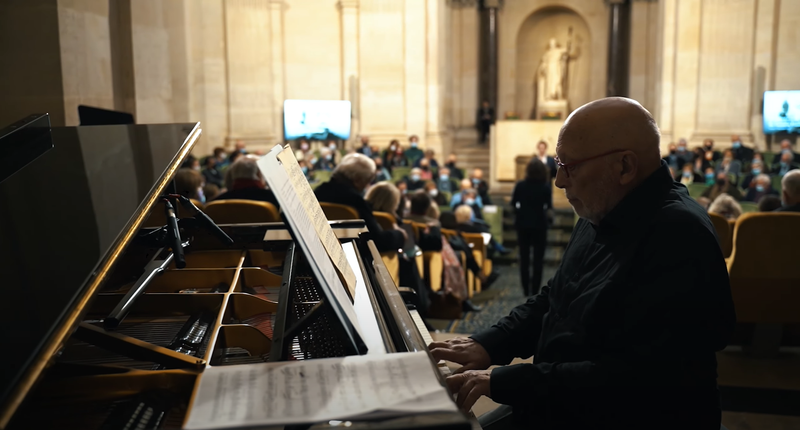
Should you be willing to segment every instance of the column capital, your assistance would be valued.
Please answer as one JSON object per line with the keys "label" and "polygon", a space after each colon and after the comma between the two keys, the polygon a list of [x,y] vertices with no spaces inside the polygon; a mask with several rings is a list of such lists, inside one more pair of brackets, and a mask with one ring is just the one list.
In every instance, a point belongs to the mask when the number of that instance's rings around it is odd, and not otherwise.
{"label": "column capital", "polygon": [[337,2],[337,6],[341,9],[355,9],[359,7],[359,0],[339,0],[338,4]]}

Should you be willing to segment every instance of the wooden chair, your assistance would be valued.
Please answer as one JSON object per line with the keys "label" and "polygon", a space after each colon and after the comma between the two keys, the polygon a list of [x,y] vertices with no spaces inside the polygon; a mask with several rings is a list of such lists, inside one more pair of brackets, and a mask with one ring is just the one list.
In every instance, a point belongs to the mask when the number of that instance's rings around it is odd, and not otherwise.
{"label": "wooden chair", "polygon": [[208,203],[204,211],[215,223],[220,224],[255,223],[277,222],[281,221],[278,209],[272,203],[260,201],[239,199],[231,199],[229,200],[216,200]]}
{"label": "wooden chair", "polygon": [[[441,290],[443,281],[442,277],[443,273],[443,259],[440,251],[422,251],[422,270],[419,271],[431,292],[436,292]],[[407,220],[403,220],[404,224],[412,225],[415,236],[415,240],[419,241],[420,233],[426,228],[426,224],[417,223]],[[419,268],[419,260],[417,262]]]}
{"label": "wooden chair", "polygon": [[503,230],[503,209],[501,206],[491,205],[489,206],[485,206],[482,210],[483,219],[489,226],[490,232],[498,243],[502,244]]}
{"label": "wooden chair", "polygon": [[356,210],[352,207],[340,204],[324,202],[320,202],[320,205],[326,217],[329,221],[338,220],[356,220],[361,218]]}
{"label": "wooden chair", "polygon": [[[488,260],[487,255],[487,248],[484,242],[483,234],[478,233],[472,233],[462,232],[461,235],[470,247],[471,247],[475,260],[482,269]],[[469,298],[482,290],[482,286],[480,280],[476,278],[472,272],[467,269],[467,282],[469,294]]]}
{"label": "wooden chair", "polygon": [[733,245],[732,240],[732,231],[727,219],[720,215],[715,213],[709,213],[709,216],[716,231],[720,244],[721,249],[725,258],[730,257]]}
{"label": "wooden chair", "polygon": [[[396,285],[399,285],[399,261],[400,257],[396,251],[381,252],[381,256]],[[383,230],[389,230],[393,229],[397,219],[389,213],[377,211],[372,213]],[[420,254],[420,260],[422,257]]]}

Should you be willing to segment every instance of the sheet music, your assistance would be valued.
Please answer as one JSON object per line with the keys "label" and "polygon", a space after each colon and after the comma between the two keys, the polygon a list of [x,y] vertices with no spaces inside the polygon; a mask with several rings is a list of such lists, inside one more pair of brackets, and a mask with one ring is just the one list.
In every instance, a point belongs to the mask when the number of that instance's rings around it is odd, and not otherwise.
{"label": "sheet music", "polygon": [[208,368],[202,375],[184,428],[194,430],[248,426],[282,425],[321,422],[330,420],[379,418],[414,413],[458,411],[451,397],[434,376],[435,371],[425,351],[372,356],[355,356],[301,361],[257,364]]}
{"label": "sheet music", "polygon": [[324,213],[300,167],[288,144],[277,156],[288,175],[289,179],[312,222],[314,229],[333,262],[335,267],[345,280],[346,285],[350,293],[351,297],[355,297],[356,278],[347,261],[339,241],[333,232]]}
{"label": "sheet music", "polygon": [[290,226],[297,236],[297,243],[312,266],[319,270],[321,279],[318,279],[323,288],[329,290],[333,295],[332,299],[338,303],[338,307],[352,323],[358,336],[363,339],[353,305],[329,256],[312,226],[312,221],[309,216],[286,172],[274,154],[282,149],[277,145],[270,153],[259,159],[258,166],[276,197]]}

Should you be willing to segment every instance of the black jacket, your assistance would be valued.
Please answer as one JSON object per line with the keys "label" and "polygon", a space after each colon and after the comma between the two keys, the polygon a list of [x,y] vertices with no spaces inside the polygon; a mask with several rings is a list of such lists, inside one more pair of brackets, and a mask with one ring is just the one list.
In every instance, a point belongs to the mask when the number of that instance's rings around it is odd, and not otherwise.
{"label": "black jacket", "polygon": [[272,191],[267,189],[252,187],[228,191],[217,196],[213,201],[235,199],[239,199],[259,201],[267,202],[273,204],[276,208],[280,208],[280,206]]}
{"label": "black jacket", "polygon": [[686,188],[672,180],[665,162],[662,167],[617,205],[597,226],[583,219],[578,221],[557,272],[537,296],[529,299],[489,329],[473,336],[489,352],[492,365],[506,365],[515,357],[534,357],[534,363],[495,368],[491,374],[491,397],[496,402],[513,406],[515,420],[525,427],[540,429],[719,429],[721,414],[716,379],[716,352],[725,347],[735,327],[736,321],[726,266],[714,228],[705,210],[688,195]]}
{"label": "black jacket", "polygon": [[800,204],[796,204],[794,205],[788,206],[784,206],[774,210],[774,212],[800,212]]}
{"label": "black jacket", "polygon": [[404,244],[404,238],[402,233],[398,230],[383,230],[373,215],[373,211],[371,206],[352,185],[336,178],[332,178],[329,182],[323,183],[316,188],[315,194],[319,202],[335,203],[349,206],[355,209],[359,215],[365,222],[367,228],[372,235],[377,249],[382,252],[396,250],[402,248]]}
{"label": "black jacket", "polygon": [[551,187],[547,182],[543,183],[536,183],[532,181],[524,180],[518,182],[515,186],[512,194],[511,207],[515,214],[515,226],[518,230],[525,229],[546,229],[547,225],[546,210],[551,207]]}

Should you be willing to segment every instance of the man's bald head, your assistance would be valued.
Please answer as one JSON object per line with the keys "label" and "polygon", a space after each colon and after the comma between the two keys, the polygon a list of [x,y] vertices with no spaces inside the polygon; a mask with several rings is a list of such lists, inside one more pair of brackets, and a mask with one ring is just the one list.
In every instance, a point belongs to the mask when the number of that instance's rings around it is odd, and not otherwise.
{"label": "man's bald head", "polygon": [[651,114],[635,100],[619,97],[610,97],[591,102],[575,110],[567,119],[559,134],[556,150],[559,161],[568,167],[561,167],[556,177],[556,186],[565,189],[568,198],[578,214],[596,224],[632,190],[659,168],[661,163],[659,130]]}
{"label": "man's bald head", "polygon": [[781,184],[784,204],[788,206],[800,204],[800,170],[793,170],[786,173],[781,180]]}

